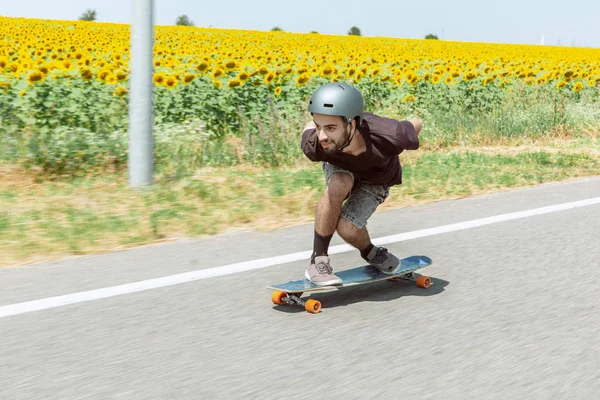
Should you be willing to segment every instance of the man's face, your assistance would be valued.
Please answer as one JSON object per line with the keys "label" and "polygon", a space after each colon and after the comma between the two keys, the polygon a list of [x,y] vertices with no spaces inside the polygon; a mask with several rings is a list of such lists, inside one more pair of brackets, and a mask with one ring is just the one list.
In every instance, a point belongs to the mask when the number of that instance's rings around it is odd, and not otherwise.
{"label": "man's face", "polygon": [[319,141],[321,145],[326,153],[334,153],[337,149],[347,141],[350,136],[351,128],[349,124],[347,124],[343,118],[339,116],[333,116],[321,114],[314,114],[313,118],[316,128]]}

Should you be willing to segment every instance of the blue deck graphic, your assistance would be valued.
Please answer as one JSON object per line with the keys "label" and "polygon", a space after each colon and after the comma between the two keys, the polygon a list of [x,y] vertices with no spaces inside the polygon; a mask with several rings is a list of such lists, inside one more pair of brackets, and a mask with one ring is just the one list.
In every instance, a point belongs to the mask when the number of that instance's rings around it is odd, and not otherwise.
{"label": "blue deck graphic", "polygon": [[392,277],[409,273],[432,264],[432,260],[428,257],[424,256],[412,256],[401,260],[401,267],[397,274],[391,275],[385,274],[373,267],[367,265],[347,270],[333,272],[342,279],[342,284],[334,286],[318,286],[305,279],[301,280],[291,281],[283,284],[271,286],[268,288],[289,292],[296,292],[312,290],[327,289],[336,288],[355,285],[367,282],[388,279]]}

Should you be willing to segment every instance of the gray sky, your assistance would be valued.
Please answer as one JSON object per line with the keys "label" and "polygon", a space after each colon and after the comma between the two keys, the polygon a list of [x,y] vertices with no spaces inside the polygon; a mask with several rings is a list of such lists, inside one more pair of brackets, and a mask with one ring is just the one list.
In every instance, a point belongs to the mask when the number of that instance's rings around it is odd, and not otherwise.
{"label": "gray sky", "polygon": [[[155,0],[155,24],[160,25],[173,25],[178,15],[186,14],[199,26],[226,28],[269,30],[276,25],[287,31],[298,32],[315,31],[332,34],[346,34],[350,27],[357,26],[361,29],[363,36],[381,36],[405,38],[422,38],[429,32],[447,40],[531,44],[540,44],[543,33],[545,45],[600,47],[600,0],[582,0],[505,0],[495,4],[473,0],[427,0],[423,1],[373,0],[306,0],[302,1],[258,0],[191,1],[187,0]],[[0,0],[0,16],[54,19],[77,19],[87,8],[96,9],[99,22],[131,23],[132,0]]]}

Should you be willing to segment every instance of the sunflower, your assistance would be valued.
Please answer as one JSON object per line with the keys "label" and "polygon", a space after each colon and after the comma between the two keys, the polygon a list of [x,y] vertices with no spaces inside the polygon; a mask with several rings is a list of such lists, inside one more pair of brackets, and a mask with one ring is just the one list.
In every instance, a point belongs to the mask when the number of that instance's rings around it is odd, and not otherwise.
{"label": "sunflower", "polygon": [[232,60],[225,63],[225,68],[228,70],[233,70],[237,68],[238,66],[237,62]]}
{"label": "sunflower", "polygon": [[310,79],[310,75],[307,73],[303,73],[296,78],[296,86],[301,86],[308,82]]}
{"label": "sunflower", "polygon": [[580,92],[584,87],[584,85],[580,82],[576,82],[573,87],[573,91],[576,92]]}
{"label": "sunflower", "polygon": [[282,88],[279,86],[277,86],[274,91],[274,94],[277,96],[281,95],[282,91]]}
{"label": "sunflower", "polygon": [[88,80],[92,78],[93,74],[91,69],[87,68],[83,68],[79,70],[81,75],[84,80]]}
{"label": "sunflower", "polygon": [[228,88],[233,88],[238,87],[242,85],[242,82],[238,79],[233,79],[229,81],[227,85]]}
{"label": "sunflower", "polygon": [[198,71],[202,73],[208,71],[209,65],[208,63],[203,61],[204,62],[201,62],[194,68]]}
{"label": "sunflower", "polygon": [[557,89],[562,89],[567,83],[566,81],[562,80],[560,80],[557,84],[557,86],[556,84]]}
{"label": "sunflower", "polygon": [[128,92],[129,91],[125,88],[121,86],[119,86],[114,90],[113,95],[117,97],[121,97],[127,94]]}
{"label": "sunflower", "polygon": [[482,81],[483,85],[485,86],[494,81],[495,78],[493,76],[489,76],[485,78]]}
{"label": "sunflower", "polygon": [[197,78],[197,76],[196,74],[186,73],[183,78],[183,84],[186,85],[190,83]]}
{"label": "sunflower", "polygon": [[166,76],[165,73],[161,72],[154,75],[153,80],[155,85],[162,85],[164,84],[166,80]]}
{"label": "sunflower", "polygon": [[117,78],[117,79],[119,82],[123,81],[127,79],[127,74],[122,70],[116,70],[114,73]]}
{"label": "sunflower", "polygon": [[243,71],[238,74],[238,79],[242,82],[244,82],[248,80],[249,78],[249,74],[247,72]]}
{"label": "sunflower", "polygon": [[217,80],[213,80],[212,83],[213,86],[218,89],[221,89],[222,85],[222,82]]}
{"label": "sunflower", "polygon": [[171,75],[167,77],[165,81],[165,86],[169,89],[173,89],[177,86],[179,82],[176,76],[172,75]]}
{"label": "sunflower", "polygon": [[117,76],[112,73],[110,73],[110,74],[106,76],[105,81],[106,83],[111,84],[116,84],[118,81]]}
{"label": "sunflower", "polygon": [[5,93],[10,89],[12,88],[12,84],[8,82],[0,82],[0,90],[1,90]]}
{"label": "sunflower", "polygon": [[327,66],[323,67],[320,74],[324,77],[329,77],[333,72],[334,68],[330,65],[325,65]]}
{"label": "sunflower", "polygon": [[402,103],[410,103],[415,101],[416,99],[414,95],[410,94],[408,95],[402,99]]}
{"label": "sunflower", "polygon": [[470,81],[474,79],[478,76],[478,73],[473,71],[469,71],[463,75],[463,80],[466,81]]}
{"label": "sunflower", "polygon": [[435,74],[431,79],[431,83],[434,84],[438,84],[441,80],[441,76],[437,74]]}
{"label": "sunflower", "polygon": [[270,72],[266,74],[264,78],[264,83],[269,84],[273,81],[276,76],[275,73],[271,72]]}
{"label": "sunflower", "polygon": [[222,69],[218,68],[214,70],[212,74],[212,78],[215,79],[224,74],[224,71]]}
{"label": "sunflower", "polygon": [[30,84],[34,84],[34,83],[42,81],[45,79],[45,75],[42,72],[38,71],[34,71],[30,73],[27,78],[27,82]]}

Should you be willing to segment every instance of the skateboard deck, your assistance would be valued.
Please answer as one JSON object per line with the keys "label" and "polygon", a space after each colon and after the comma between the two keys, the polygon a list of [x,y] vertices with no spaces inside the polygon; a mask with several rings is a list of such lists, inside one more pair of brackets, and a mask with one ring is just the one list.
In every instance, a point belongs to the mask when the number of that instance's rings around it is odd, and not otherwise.
{"label": "skateboard deck", "polygon": [[342,281],[341,285],[325,286],[318,286],[306,279],[292,281],[285,283],[266,287],[273,290],[272,299],[273,303],[278,304],[288,304],[305,306],[307,311],[316,313],[320,311],[321,306],[319,302],[315,300],[309,300],[305,301],[299,298],[303,293],[308,292],[337,289],[385,280],[403,280],[415,282],[419,287],[428,288],[431,284],[431,278],[424,276],[417,276],[414,272],[421,268],[431,265],[432,261],[429,257],[423,256],[412,256],[400,260],[400,268],[395,274],[384,274],[374,267],[367,265],[341,271],[334,272]]}

